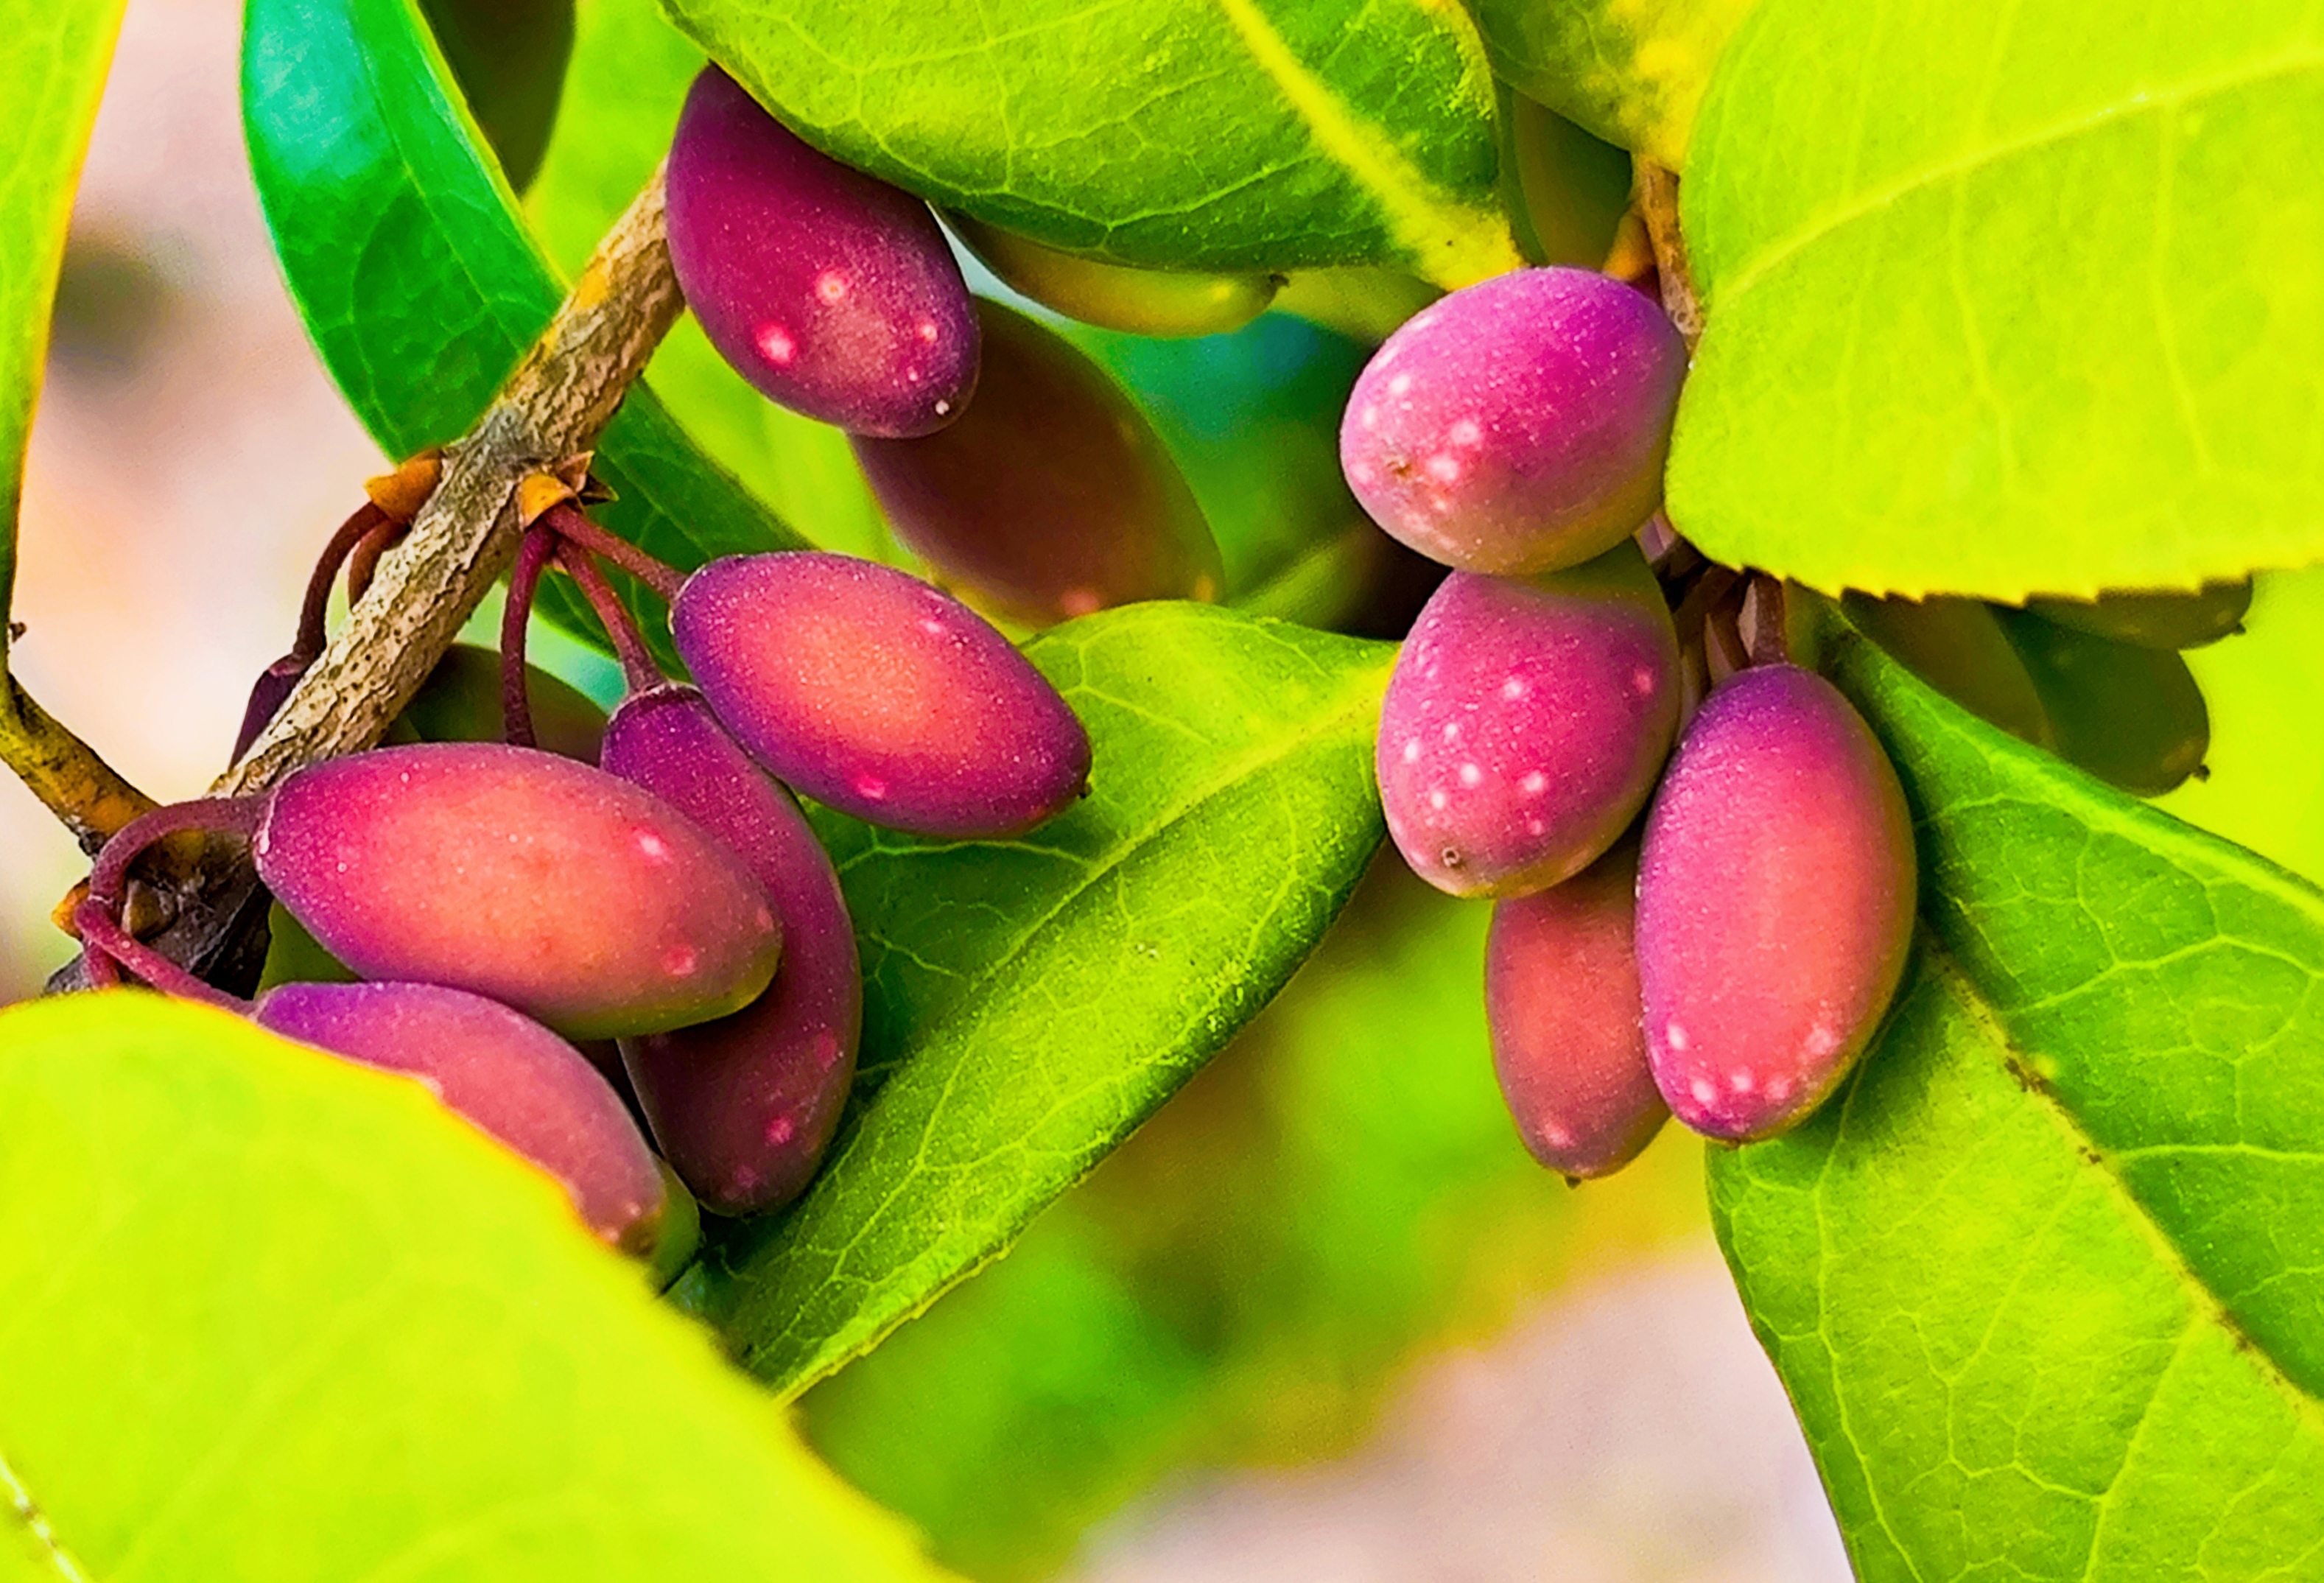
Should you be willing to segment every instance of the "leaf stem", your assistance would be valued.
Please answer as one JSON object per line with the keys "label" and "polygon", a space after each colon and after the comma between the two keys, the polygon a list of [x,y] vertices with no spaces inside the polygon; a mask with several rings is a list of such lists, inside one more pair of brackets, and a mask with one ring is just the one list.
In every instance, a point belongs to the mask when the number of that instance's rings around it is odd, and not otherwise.
{"label": "leaf stem", "polygon": [[1658,284],[1664,307],[1692,351],[1701,340],[1705,320],[1689,266],[1687,249],[1680,227],[1677,174],[1642,158],[1635,167],[1633,203],[1644,222],[1655,259]]}

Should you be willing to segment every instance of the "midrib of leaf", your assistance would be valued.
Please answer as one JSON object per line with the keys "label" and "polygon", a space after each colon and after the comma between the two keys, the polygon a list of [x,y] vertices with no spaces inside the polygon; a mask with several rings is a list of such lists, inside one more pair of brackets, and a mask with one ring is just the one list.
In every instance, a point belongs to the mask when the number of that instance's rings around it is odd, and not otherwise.
{"label": "midrib of leaf", "polygon": [[2239,1353],[2255,1360],[2264,1376],[2290,1401],[2298,1418],[2324,1438],[2324,1402],[2292,1380],[2263,1345],[2247,1334],[2189,1262],[2183,1251],[2123,1174],[2114,1159],[2039,1076],[2034,1057],[2011,1036],[2000,1014],[1950,952],[1924,935],[1922,942],[1931,975],[2000,1054],[2007,1073],[2049,1116],[2087,1171],[2093,1173],[2148,1241],[2150,1247],[2187,1294],[2198,1320],[2207,1319],[2233,1339]]}
{"label": "midrib of leaf", "polygon": [[[1011,969],[1048,926],[1074,906],[1093,888],[1211,802],[1262,770],[1306,750],[1346,719],[1377,706],[1377,694],[1368,687],[1358,690],[1346,707],[1316,721],[1305,732],[1285,733],[1282,745],[1265,747],[1227,760],[1223,768],[1127,839],[1116,844],[1057,899],[1056,904],[1027,925],[1001,953],[973,977],[964,979],[951,1006],[916,1043],[923,1047],[938,1042],[954,1024],[971,1017],[958,1008],[985,986]],[[839,867],[841,873],[876,855],[896,856],[896,850],[872,846]],[[1067,696],[1097,689],[1068,688]],[[1376,675],[1379,667],[1361,674]]]}
{"label": "midrib of leaf", "polygon": [[2173,112],[2217,96],[2273,79],[2324,69],[2324,50],[2311,44],[2262,64],[2191,80],[2163,94],[2143,94],[2027,130],[2015,137],[1982,146],[1950,159],[1912,169],[1861,193],[1785,238],[1760,251],[1726,278],[1709,282],[1710,305],[1738,297],[1785,262],[1822,239],[1921,189],[1932,187],[2012,156],[2151,113]]}
{"label": "midrib of leaf", "polygon": [[[1335,726],[1376,709],[1375,691],[1366,685],[1341,709],[1319,719],[1305,732],[1286,733],[1278,743],[1231,759],[1222,770],[1114,848],[973,978],[965,979],[948,1007],[908,1048],[914,1054],[953,1043],[960,1030],[973,1026],[989,1009],[979,991],[1016,965],[1055,921],[1071,910],[1098,884],[1217,798],[1261,771],[1309,750]],[[841,1366],[865,1353],[897,1325],[927,1308],[936,1298],[999,1257],[1006,1244],[978,1256],[936,1287],[921,1294],[901,1314],[860,1317],[807,1348],[798,1367],[770,1385],[788,1399]],[[908,1173],[895,1178],[878,1204],[859,1219],[856,1238],[918,1178]],[[778,1343],[805,1336],[796,1316],[748,1350],[753,1359],[780,1349]],[[1231,990],[1222,985],[1184,1026],[1197,1026]],[[823,1262],[834,1265],[856,1244],[853,1240],[816,1249]],[[751,1276],[726,1263],[723,1250],[713,1250],[728,1282],[750,1283]],[[866,1285],[874,1291],[892,1289],[901,1269]],[[1019,1229],[1047,1203],[1035,1203],[1015,1221]],[[835,1157],[845,1147],[844,1135],[833,1145]],[[1377,676],[1384,666],[1360,673],[1367,677]],[[946,1077],[947,1090],[956,1075],[957,1066]],[[1290,882],[1287,872],[1277,901]]]}
{"label": "midrib of leaf", "polygon": [[[1434,283],[1453,289],[1523,266],[1507,230],[1488,210],[1424,200],[1433,185],[1397,150],[1349,112],[1337,97],[1298,60],[1253,0],[1214,0],[1221,12],[1240,36],[1248,53],[1304,120],[1323,150],[1359,178],[1375,195],[1399,244]],[[1454,244],[1448,253],[1438,244],[1449,239]]]}
{"label": "midrib of leaf", "polygon": [[73,1583],[91,1583],[88,1576],[57,1536],[46,1515],[4,1454],[0,1452],[0,1486],[4,1486],[15,1516],[42,1546],[60,1576]]}

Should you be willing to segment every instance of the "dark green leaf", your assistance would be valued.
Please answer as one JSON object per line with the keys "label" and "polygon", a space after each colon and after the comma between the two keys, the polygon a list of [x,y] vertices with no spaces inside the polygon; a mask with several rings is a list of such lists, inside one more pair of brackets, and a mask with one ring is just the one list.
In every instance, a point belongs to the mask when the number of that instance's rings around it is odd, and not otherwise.
{"label": "dark green leaf", "polygon": [[1712,1154],[1713,1214],[1753,1320],[1797,1404],[1863,1578],[2251,1578],[2312,1576],[2324,1553],[2324,895],[2260,860],[2106,788],[1950,705],[1860,641],[1849,640],[1838,672],[1896,757],[1918,824],[1928,925],[1892,1023],[1858,1074],[1808,1127],[1778,1141]]}
{"label": "dark green leaf", "polygon": [[130,1579],[490,1578],[501,1583],[733,1578],[934,1579],[907,1533],[809,1458],[765,1399],[721,1361],[700,1331],[651,1299],[642,1266],[612,1255],[583,1230],[561,1189],[441,1108],[421,1086],[271,1038],[220,1013],[127,991],[31,1004],[0,1018],[0,1574]]}
{"label": "dark green leaf", "polygon": [[1028,650],[1089,726],[1096,754],[1091,796],[1034,834],[1009,843],[929,842],[834,820],[825,828],[864,949],[867,1002],[860,1089],[822,1176],[782,1219],[745,1229],[707,1266],[701,1300],[756,1372],[787,1393],[831,1372],[1003,1248],[1039,1210],[1094,1165],[1266,1002],[1316,942],[1348,895],[1382,834],[1370,752],[1392,649],[1202,606],[1153,603],[1056,628]]}
{"label": "dark green leaf", "polygon": [[1667,486],[1672,520],[1715,559],[1765,567],[1827,591],[1960,592],[2014,602],[2029,594],[2177,587],[2324,559],[2324,272],[2285,262],[2324,255],[2324,32],[2307,0],[2194,6],[2181,0],[2040,0],[1988,7],[1835,0],[1763,0],[1723,56],[1696,130],[1682,191],[1683,218],[1709,323],[1679,413]]}
{"label": "dark green leaf", "polygon": [[[327,364],[373,436],[393,456],[456,437],[472,423],[554,311],[563,290],[520,221],[513,198],[450,87],[447,69],[406,0],[249,0],[244,41],[244,115],[255,179],[290,288]],[[603,511],[607,526],[685,568],[720,554],[798,547],[802,541],[695,448],[648,391],[634,390],[604,437],[596,466],[622,498]]]}
{"label": "dark green leaf", "polygon": [[1526,94],[1602,137],[1674,170],[1681,168],[1696,112],[1724,45],[1757,0],[1470,0],[1499,75]]}
{"label": "dark green leaf", "polygon": [[51,302],[55,292],[77,179],[98,104],[124,0],[83,0],[72,5],[11,5],[0,18],[0,670],[5,670],[23,463],[43,371]]}
{"label": "dark green leaf", "polygon": [[1455,287],[1519,263],[1495,195],[1494,101],[1483,47],[1464,13],[1442,0],[1175,0],[1093,8],[1076,0],[1021,0],[1001,19],[979,0],[865,5],[857,0],[664,0],[678,23],[801,134],[846,161],[1034,241],[1129,264],[1238,271],[1371,263],[1397,266]]}

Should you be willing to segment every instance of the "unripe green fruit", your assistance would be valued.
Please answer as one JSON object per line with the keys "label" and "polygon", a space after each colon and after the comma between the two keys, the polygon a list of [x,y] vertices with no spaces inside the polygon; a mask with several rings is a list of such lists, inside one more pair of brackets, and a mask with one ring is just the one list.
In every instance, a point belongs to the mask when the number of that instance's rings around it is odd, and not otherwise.
{"label": "unripe green fruit", "polygon": [[1605,264],[1629,201],[1632,175],[1629,155],[1524,95],[1503,88],[1504,186],[1513,190],[1512,216],[1520,244],[1533,262],[1597,270]]}
{"label": "unripe green fruit", "polygon": [[2056,734],[2027,667],[1990,606],[1975,600],[1941,596],[1917,601],[1850,594],[1841,601],[1849,621],[1877,644],[1950,699],[2021,740],[2038,746],[2054,749]]}
{"label": "unripe green fruit", "polygon": [[2200,768],[2209,742],[2209,711],[2187,663],[2174,651],[2119,641],[2058,625],[2029,612],[2001,611],[2007,633],[2023,658],[2055,728],[2056,750],[2061,758],[2122,789],[2142,796],[2160,796],[2182,783]]}
{"label": "unripe green fruit", "polygon": [[1608,1175],[1638,1155],[1670,1116],[1647,1063],[1633,934],[1639,846],[1633,838],[1618,843],[1587,870],[1553,888],[1496,904],[1488,938],[1485,994],[1495,1072],[1525,1146],[1545,1166],[1574,1180]]}
{"label": "unripe green fruit", "polygon": [[2097,636],[2148,648],[2179,650],[2205,646],[2239,630],[2254,595],[2251,578],[2209,584],[2193,593],[2120,593],[2102,594],[2093,601],[2038,598],[2028,601],[2025,608],[2052,622]]}
{"label": "unripe green fruit", "polygon": [[1897,988],[1909,949],[1917,894],[1912,827],[1899,781],[1877,740],[1840,692],[1818,675],[1786,664],[1740,670],[1712,691],[1686,730],[1646,820],[1638,887],[1636,940],[1646,1041],[1655,1080],[1674,1116],[1698,1133],[1734,1141],[1769,1137],[1795,1125],[1831,1091],[1871,1038]]}
{"label": "unripe green fruit", "polygon": [[1129,267],[1056,251],[954,211],[944,216],[953,232],[1003,282],[1027,298],[1067,317],[1092,325],[1147,336],[1199,336],[1231,332],[1264,312],[1280,283],[1273,275],[1166,271]]}

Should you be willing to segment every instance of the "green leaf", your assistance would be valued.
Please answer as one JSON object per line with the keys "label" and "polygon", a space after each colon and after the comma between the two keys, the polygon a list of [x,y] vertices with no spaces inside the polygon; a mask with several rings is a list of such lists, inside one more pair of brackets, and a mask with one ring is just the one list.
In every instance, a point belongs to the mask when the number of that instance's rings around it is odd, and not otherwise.
{"label": "green leaf", "polygon": [[1128,264],[1231,270],[1389,263],[1454,287],[1520,263],[1496,198],[1492,88],[1483,49],[1465,14],[1443,0],[1174,0],[1094,8],[1077,0],[1020,0],[1001,27],[982,0],[865,5],[855,0],[663,0],[676,22],[803,136],[845,161],[1032,240]]}
{"label": "green leaf", "polygon": [[788,1394],[831,1372],[991,1257],[1199,1068],[1282,985],[1339,910],[1382,835],[1370,750],[1393,649],[1196,605],[1149,603],[1056,628],[1027,650],[1088,725],[1095,751],[1092,796],[1030,836],[999,843],[927,842],[833,818],[825,827],[863,948],[867,1005],[858,1094],[820,1177],[782,1219],[745,1229],[705,1269],[701,1301],[753,1370]]}
{"label": "green leaf", "polygon": [[[244,116],[254,177],[290,291],[332,375],[382,448],[397,456],[456,437],[468,428],[554,312],[563,289],[520,221],[514,199],[451,87],[448,73],[408,0],[248,0],[243,44]],[[802,540],[701,454],[647,391],[632,391],[602,439],[595,467],[621,496],[601,513],[607,526],[684,568],[722,554],[800,547]],[[551,602],[579,631],[595,633],[587,618]]]}
{"label": "green leaf", "polygon": [[1575,1192],[1522,1148],[1491,1071],[1480,986],[1488,908],[1436,893],[1384,851],[1332,930],[1285,990],[1138,1133],[1035,1222],[1002,1259],[801,1399],[805,1432],[846,1478],[923,1527],[936,1555],[985,1583],[1060,1575],[1089,1529],[1180,1468],[1306,1462],[1351,1450],[1378,1424],[1380,1404],[1416,1355],[1502,1332],[1578,1275],[1599,1275],[1632,1253],[1696,1244],[1707,1232],[1700,1140],[1674,1127],[1616,1183]]}
{"label": "green leaf", "polygon": [[0,7],[0,670],[5,672],[23,459],[44,366],[50,320],[78,176],[96,115],[123,8],[123,0],[84,0],[62,6],[12,0]]}
{"label": "green leaf", "polygon": [[48,1578],[304,1580],[325,1577],[529,1579],[803,1578],[932,1579],[906,1532],[808,1457],[770,1403],[721,1361],[701,1331],[650,1298],[641,1270],[589,1238],[558,1186],[444,1110],[421,1086],[273,1039],[217,1012],[126,991],[26,1005],[0,1018],[0,1469],[16,1509],[0,1508],[0,1557],[49,1556]]}
{"label": "green leaf", "polygon": [[2324,895],[2260,860],[2111,791],[1973,719],[1852,640],[1841,650],[1839,676],[1892,749],[1917,819],[1928,925],[1891,1024],[1858,1072],[1810,1125],[1781,1140],[1712,1154],[1713,1216],[1750,1314],[1795,1402],[1864,1579],[2257,1578],[2311,1577],[2324,1549]]}
{"label": "green leaf", "polygon": [[1599,135],[1675,170],[1682,167],[1697,110],[1722,50],[1757,0],[1469,0],[1487,44],[1496,73],[1521,91]]}
{"label": "green leaf", "polygon": [[[663,18],[653,0],[591,0],[579,10],[573,55],[566,77],[565,114],[524,207],[551,262],[569,275],[583,267],[598,242],[667,153],[683,98],[706,60],[700,50]],[[899,564],[907,558],[891,539],[844,433],[768,400],[724,362],[690,314],[675,325],[648,368],[647,382],[688,434],[759,499],[822,548]]]}
{"label": "green leaf", "polygon": [[1682,193],[1683,218],[1709,322],[1680,410],[1668,480],[1671,517],[1715,559],[1765,567],[1827,591],[1958,592],[2012,601],[2035,591],[2085,594],[2103,587],[2177,587],[2324,558],[2324,455],[2314,417],[2324,406],[2324,273],[2284,263],[2324,253],[2324,23],[2303,0],[2203,7],[2168,0],[2039,0],[1993,7],[1764,0],[1722,59],[1696,130]]}
{"label": "green leaf", "polygon": [[2206,699],[2212,727],[2205,778],[2191,780],[2159,801],[2158,806],[2262,854],[2314,882],[2324,883],[2324,649],[2315,640],[2324,629],[2324,568],[2258,576],[2246,632],[2183,654]]}

